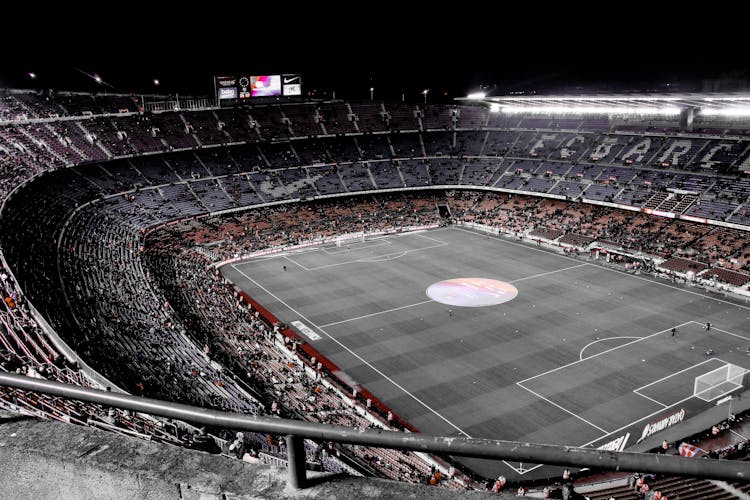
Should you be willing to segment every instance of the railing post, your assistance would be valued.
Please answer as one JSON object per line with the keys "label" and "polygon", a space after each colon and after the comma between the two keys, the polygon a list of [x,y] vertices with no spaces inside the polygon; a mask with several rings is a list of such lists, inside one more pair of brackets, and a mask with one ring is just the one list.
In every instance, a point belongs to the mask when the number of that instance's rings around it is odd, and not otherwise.
{"label": "railing post", "polygon": [[305,455],[304,446],[304,438],[290,434],[286,435],[288,470],[288,485],[294,489],[303,489],[306,485]]}

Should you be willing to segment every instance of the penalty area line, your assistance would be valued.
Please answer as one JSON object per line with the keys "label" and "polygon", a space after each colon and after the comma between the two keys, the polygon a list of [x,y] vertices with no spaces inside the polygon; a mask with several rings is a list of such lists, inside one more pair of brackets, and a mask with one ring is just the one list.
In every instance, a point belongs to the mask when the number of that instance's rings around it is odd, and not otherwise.
{"label": "penalty area line", "polygon": [[288,256],[287,255],[283,255],[283,258],[293,264],[301,268],[306,271],[309,271],[310,269],[294,260]]}
{"label": "penalty area line", "polygon": [[[533,376],[517,382],[518,384],[526,382],[572,366],[592,359],[639,342],[643,341],[664,333],[670,331],[671,327],[643,337],[636,337],[636,340],[611,348],[588,357],[562,365],[558,367]],[[681,324],[675,325],[675,328],[680,328],[693,322],[689,321]]]}
{"label": "penalty area line", "polygon": [[631,391],[634,393],[653,402],[654,403],[659,405],[665,408],[669,407],[665,404],[641,393],[636,389],[636,390]]}
{"label": "penalty area line", "polygon": [[[750,341],[750,338],[725,330],[718,328],[713,325],[712,324],[711,329],[711,330],[715,330],[731,336],[733,336],[742,339],[746,341]],[[695,321],[691,322],[702,326],[704,327],[705,330],[706,324]],[[710,333],[710,331],[706,333]]]}

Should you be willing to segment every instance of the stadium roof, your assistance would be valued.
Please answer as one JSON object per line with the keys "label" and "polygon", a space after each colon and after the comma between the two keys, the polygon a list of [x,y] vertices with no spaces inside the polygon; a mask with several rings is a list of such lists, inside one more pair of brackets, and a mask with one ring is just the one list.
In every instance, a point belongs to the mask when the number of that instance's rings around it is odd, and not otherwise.
{"label": "stadium roof", "polygon": [[750,116],[750,94],[702,93],[668,94],[557,95],[542,96],[531,95],[488,96],[478,93],[458,100],[488,103],[493,110],[505,113],[576,114],[627,114],[650,115],[679,115],[683,110],[692,109],[698,114],[709,116]]}

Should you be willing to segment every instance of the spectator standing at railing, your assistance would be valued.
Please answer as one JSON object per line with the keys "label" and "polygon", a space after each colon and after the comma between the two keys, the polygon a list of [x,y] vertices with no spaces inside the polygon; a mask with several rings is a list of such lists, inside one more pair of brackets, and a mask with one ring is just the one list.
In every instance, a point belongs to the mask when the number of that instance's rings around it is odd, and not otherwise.
{"label": "spectator standing at railing", "polygon": [[506,481],[505,477],[501,475],[502,476],[499,476],[495,482],[492,487],[492,492],[498,493],[502,490],[505,485]]}
{"label": "spectator standing at railing", "polygon": [[241,459],[244,455],[245,449],[244,438],[244,434],[241,432],[237,432],[235,440],[230,444],[229,448],[229,452],[234,453],[237,458]]}
{"label": "spectator standing at railing", "polygon": [[100,420],[101,420],[106,423],[112,425],[117,425],[116,412],[114,408],[109,408],[106,415],[101,417]]}
{"label": "spectator standing at railing", "polygon": [[636,492],[640,491],[640,490],[644,483],[644,478],[640,476],[639,476],[635,478],[634,491]]}
{"label": "spectator standing at railing", "polygon": [[646,498],[646,496],[648,493],[650,489],[649,485],[646,483],[644,483],[641,487],[639,496],[641,497],[639,498]]}

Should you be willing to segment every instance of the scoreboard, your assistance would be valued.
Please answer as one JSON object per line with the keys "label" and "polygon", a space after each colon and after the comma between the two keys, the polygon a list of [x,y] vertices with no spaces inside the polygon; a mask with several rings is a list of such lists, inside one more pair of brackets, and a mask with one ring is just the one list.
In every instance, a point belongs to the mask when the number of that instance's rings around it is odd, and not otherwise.
{"label": "scoreboard", "polygon": [[302,74],[272,74],[270,75],[244,75],[215,77],[217,96],[219,103],[230,101],[244,101],[266,97],[302,97]]}

